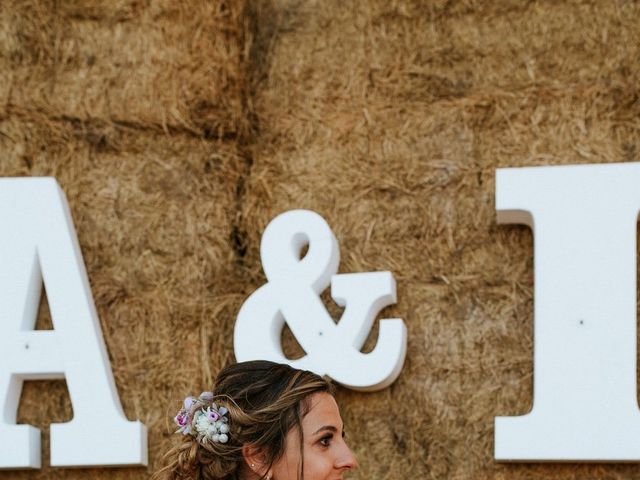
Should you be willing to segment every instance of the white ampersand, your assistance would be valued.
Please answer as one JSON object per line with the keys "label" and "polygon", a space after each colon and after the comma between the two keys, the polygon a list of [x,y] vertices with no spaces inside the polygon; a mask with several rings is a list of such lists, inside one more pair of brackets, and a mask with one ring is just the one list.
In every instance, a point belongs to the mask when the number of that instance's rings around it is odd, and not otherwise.
{"label": "white ampersand", "polygon": [[[310,370],[320,375],[326,375],[341,384],[352,389],[372,391],[384,388],[392,383],[399,374],[405,358],[407,337],[406,327],[402,319],[385,319],[380,321],[379,338],[373,351],[365,353],[360,352],[379,310],[396,302],[396,284],[391,272],[373,272],[336,275],[340,259],[337,240],[325,220],[315,212],[304,210],[292,210],[279,215],[265,229],[261,243],[261,260],[268,282],[259,288],[245,301],[237,317],[234,334],[235,355],[238,361],[263,359],[288,364],[296,368]],[[284,355],[281,345],[281,336],[285,320],[307,355],[299,359],[291,360]],[[330,285],[333,300],[346,309],[337,325],[330,316],[320,298],[320,293]],[[309,249],[304,257],[300,258],[305,244]]]}

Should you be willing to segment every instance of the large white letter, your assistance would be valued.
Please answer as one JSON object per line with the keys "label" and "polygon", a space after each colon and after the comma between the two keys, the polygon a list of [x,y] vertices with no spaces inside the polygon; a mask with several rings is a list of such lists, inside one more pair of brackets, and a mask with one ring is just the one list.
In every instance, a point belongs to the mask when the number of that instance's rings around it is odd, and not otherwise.
{"label": "large white letter", "polygon": [[636,382],[636,227],[640,203],[640,163],[499,169],[496,178],[496,205],[499,223],[525,223],[534,230],[534,269],[535,275],[533,408],[529,414],[517,417],[496,417],[495,422],[495,459],[508,461],[640,461],[640,414],[637,401]]}
{"label": "large white letter", "polygon": [[[0,409],[0,468],[40,468],[40,431],[29,425],[16,425],[16,416],[23,380],[66,378],[74,414],[72,422],[50,425],[52,466],[141,465],[147,464],[146,427],[139,422],[130,422],[124,416],[117,393],[81,254],[64,194],[53,178],[15,178],[0,180]],[[33,331],[43,282],[46,288],[54,331]]]}

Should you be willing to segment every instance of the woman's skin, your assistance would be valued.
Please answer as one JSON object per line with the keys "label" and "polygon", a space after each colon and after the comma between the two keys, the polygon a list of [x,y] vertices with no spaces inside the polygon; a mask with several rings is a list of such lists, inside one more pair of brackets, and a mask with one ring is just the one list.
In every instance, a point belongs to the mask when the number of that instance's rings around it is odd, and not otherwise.
{"label": "woman's skin", "polygon": [[[310,396],[311,408],[302,420],[304,467],[304,480],[342,480],[344,472],[357,467],[357,461],[345,441],[344,436],[343,424],[336,401],[329,393],[317,393]],[[284,454],[273,466],[270,472],[272,480],[297,480],[300,462],[300,450],[299,433],[296,427],[287,433]]]}

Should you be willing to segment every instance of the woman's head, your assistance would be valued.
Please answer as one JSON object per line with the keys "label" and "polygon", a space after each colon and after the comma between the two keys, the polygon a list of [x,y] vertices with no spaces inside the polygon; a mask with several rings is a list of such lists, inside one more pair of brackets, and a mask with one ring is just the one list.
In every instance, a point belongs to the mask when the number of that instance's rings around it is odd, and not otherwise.
{"label": "woman's head", "polygon": [[329,383],[312,372],[296,370],[288,366],[265,361],[236,363],[222,370],[216,379],[212,396],[206,395],[204,404],[196,416],[213,404],[214,411],[223,412],[226,421],[224,443],[187,431],[182,444],[168,453],[168,465],[159,472],[158,478],[211,480],[220,479],[234,479],[311,480],[330,480],[342,478],[342,472],[355,467],[355,459],[344,442],[342,421]]}
{"label": "woman's head", "polygon": [[358,464],[344,440],[344,430],[338,407],[332,395],[322,392],[312,394],[309,398],[309,412],[302,418],[300,428],[294,428],[287,434],[284,453],[274,464],[267,475],[272,475],[273,480],[290,480],[302,478],[300,471],[303,464],[304,480],[340,480],[344,472],[353,468]]}

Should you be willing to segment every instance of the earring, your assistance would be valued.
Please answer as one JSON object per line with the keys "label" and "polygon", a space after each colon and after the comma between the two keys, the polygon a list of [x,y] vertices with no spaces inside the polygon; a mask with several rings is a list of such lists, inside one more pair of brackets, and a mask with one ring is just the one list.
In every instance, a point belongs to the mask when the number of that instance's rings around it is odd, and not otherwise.
{"label": "earring", "polygon": [[255,466],[254,462],[253,464],[252,462],[250,466],[252,467],[250,468],[252,468],[256,467]]}

